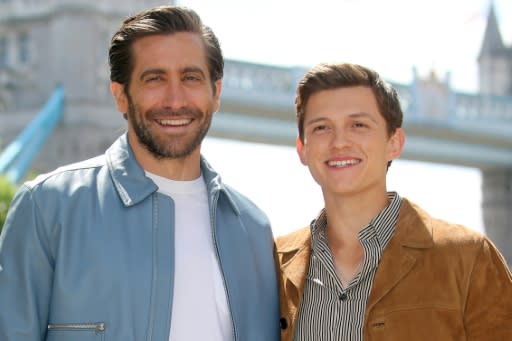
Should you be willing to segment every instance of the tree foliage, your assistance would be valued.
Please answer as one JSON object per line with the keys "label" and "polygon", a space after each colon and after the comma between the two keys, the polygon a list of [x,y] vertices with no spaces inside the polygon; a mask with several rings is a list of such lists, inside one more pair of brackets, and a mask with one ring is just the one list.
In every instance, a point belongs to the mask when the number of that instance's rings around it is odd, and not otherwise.
{"label": "tree foliage", "polygon": [[7,178],[0,176],[0,233],[4,224],[9,206],[17,189],[16,185],[12,184]]}

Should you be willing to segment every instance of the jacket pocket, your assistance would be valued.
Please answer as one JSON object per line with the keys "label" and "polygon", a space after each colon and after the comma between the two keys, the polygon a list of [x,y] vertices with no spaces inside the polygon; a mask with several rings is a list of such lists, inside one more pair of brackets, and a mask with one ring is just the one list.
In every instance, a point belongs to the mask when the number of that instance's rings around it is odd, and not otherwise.
{"label": "jacket pocket", "polygon": [[76,341],[105,341],[106,324],[103,322],[98,322],[94,323],[52,323],[48,325],[46,341],[67,341],[71,340]]}
{"label": "jacket pocket", "polygon": [[365,340],[393,341],[412,340],[416,341],[449,340],[466,340],[464,325],[462,318],[462,313],[456,309],[437,307],[403,307],[398,307],[393,311],[383,314],[375,315],[368,318]]}

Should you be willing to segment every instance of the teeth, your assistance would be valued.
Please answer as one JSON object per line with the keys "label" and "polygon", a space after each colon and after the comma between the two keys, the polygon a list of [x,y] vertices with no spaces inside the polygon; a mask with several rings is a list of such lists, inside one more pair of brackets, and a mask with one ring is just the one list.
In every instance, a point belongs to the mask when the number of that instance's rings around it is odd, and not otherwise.
{"label": "teeth", "polygon": [[334,167],[343,167],[345,166],[358,164],[361,161],[354,159],[350,159],[352,160],[347,160],[329,161],[328,164],[329,166]]}
{"label": "teeth", "polygon": [[175,126],[180,126],[189,124],[191,121],[191,119],[165,119],[163,120],[158,120],[158,123],[162,125]]}

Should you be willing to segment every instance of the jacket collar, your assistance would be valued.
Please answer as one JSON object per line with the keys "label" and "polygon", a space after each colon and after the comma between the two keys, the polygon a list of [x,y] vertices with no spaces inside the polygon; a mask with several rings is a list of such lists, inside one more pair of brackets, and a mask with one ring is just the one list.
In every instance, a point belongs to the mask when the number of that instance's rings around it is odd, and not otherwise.
{"label": "jacket collar", "polygon": [[[426,212],[403,197],[395,233],[386,247],[377,270],[368,304],[367,312],[404,276],[411,270],[419,255],[417,250],[433,247],[433,242],[431,218]],[[281,269],[284,278],[288,279],[297,289],[300,298],[303,294],[305,281],[308,270],[311,252],[311,237],[309,228],[303,228],[284,237],[277,238],[276,243],[277,252],[282,260]]]}
{"label": "jacket collar", "polygon": [[[150,178],[146,177],[145,172],[136,159],[128,140],[126,132],[118,138],[106,152],[106,160],[109,171],[115,187],[124,205],[128,207],[139,203],[158,190],[157,186]],[[210,200],[220,192],[225,193],[235,213],[239,215],[239,210],[231,195],[222,182],[220,176],[216,173],[203,156],[201,156],[200,166],[203,177],[207,186]]]}
{"label": "jacket collar", "polygon": [[[405,198],[402,199],[395,235],[391,238],[403,246],[411,248],[428,248],[433,246],[431,216],[418,206],[411,202]],[[286,238],[278,238],[278,252],[281,253],[299,252],[304,247],[310,244],[310,228],[308,227],[296,231],[286,236]]]}
{"label": "jacket collar", "polygon": [[398,218],[396,232],[393,238],[403,246],[408,248],[423,249],[433,247],[432,217],[426,212],[418,206],[407,199],[403,198]]}
{"label": "jacket collar", "polygon": [[222,181],[220,175],[216,172],[201,154],[200,168],[201,166],[201,172],[207,187],[209,195],[210,207],[214,207],[213,198],[216,198],[218,194],[223,193],[227,199],[236,215],[240,216],[240,211],[231,193],[226,185]]}
{"label": "jacket collar", "polygon": [[294,298],[297,302],[301,299],[305,284],[307,273],[309,268],[309,264],[311,253],[311,229],[309,226],[298,230],[284,237],[276,238],[276,248],[281,264],[281,269],[283,277],[289,280],[297,290],[294,293],[298,296]]}
{"label": "jacket collar", "polygon": [[145,176],[145,172],[135,158],[133,151],[128,142],[127,134],[125,133],[116,140],[106,152],[106,162],[114,185],[124,205],[128,207],[135,205],[142,201],[150,195],[158,190],[157,186],[152,180]]}
{"label": "jacket collar", "polygon": [[382,256],[373,281],[371,293],[368,300],[366,314],[369,314],[373,307],[404,277],[411,271],[422,254],[421,250],[430,248],[434,245],[432,231],[432,219],[427,213],[417,206],[406,199],[403,199],[397,224],[395,234],[391,239]]}

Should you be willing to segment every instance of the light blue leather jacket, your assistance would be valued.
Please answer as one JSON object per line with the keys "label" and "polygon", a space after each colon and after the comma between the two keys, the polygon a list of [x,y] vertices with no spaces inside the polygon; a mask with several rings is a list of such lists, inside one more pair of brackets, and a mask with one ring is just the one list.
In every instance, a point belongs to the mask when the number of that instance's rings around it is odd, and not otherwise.
{"label": "light blue leather jacket", "polygon": [[[115,341],[169,340],[174,266],[174,214],[172,198],[157,192],[157,187],[144,173],[123,135],[100,157],[58,169],[23,185],[13,200],[0,240],[0,341],[38,340]],[[278,290],[273,252],[273,237],[267,217],[248,199],[224,184],[203,158],[200,166],[208,189],[212,231],[231,311],[235,341],[278,341],[280,336]],[[202,321],[197,321],[197,328],[201,328]]]}

